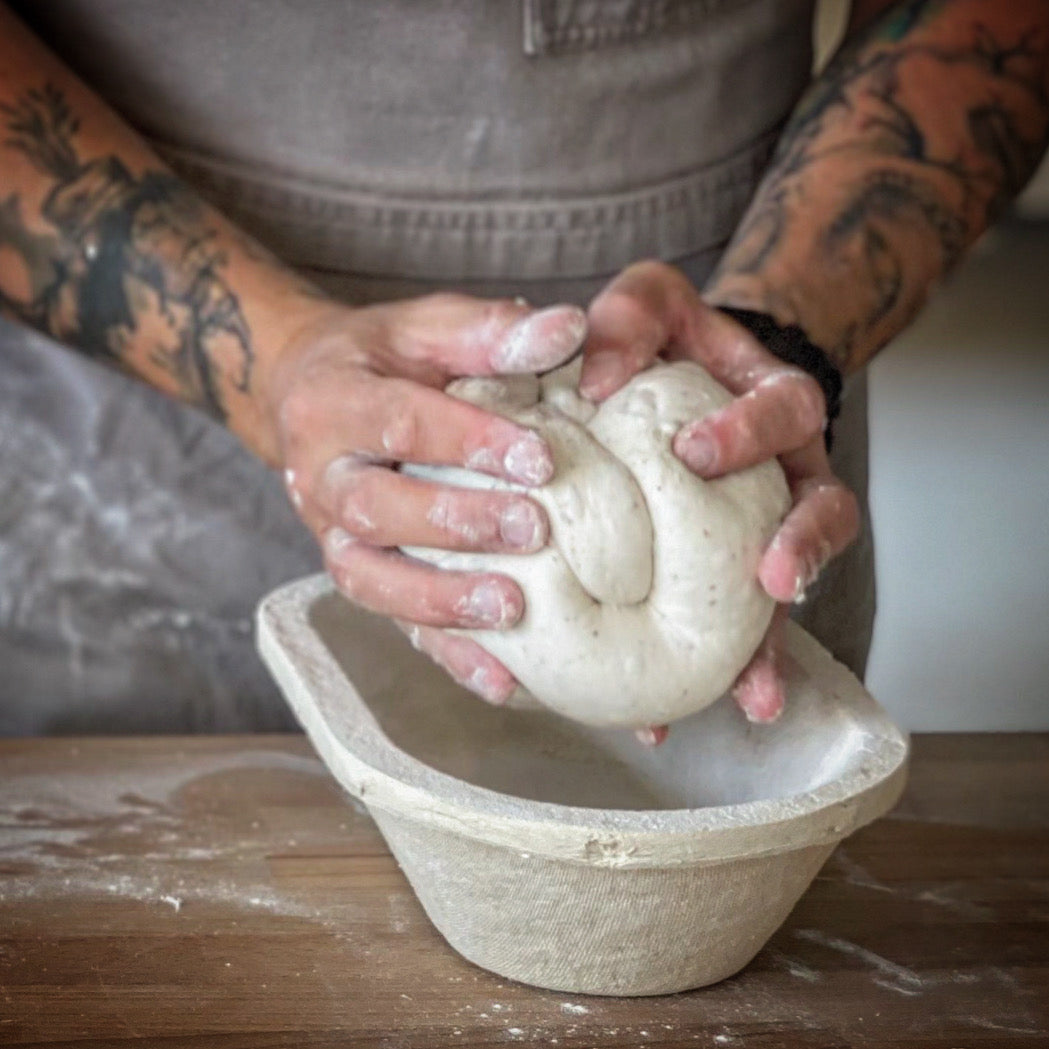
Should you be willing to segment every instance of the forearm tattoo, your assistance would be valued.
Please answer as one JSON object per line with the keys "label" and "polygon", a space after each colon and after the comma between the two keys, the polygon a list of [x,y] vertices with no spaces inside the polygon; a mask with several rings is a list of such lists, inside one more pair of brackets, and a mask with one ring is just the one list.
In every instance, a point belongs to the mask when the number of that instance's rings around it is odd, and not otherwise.
{"label": "forearm tattoo", "polygon": [[1045,149],[1049,122],[1046,23],[1000,29],[974,17],[979,4],[916,0],[896,7],[839,56],[804,97],[785,129],[765,180],[712,280],[716,295],[799,324],[844,368],[857,366],[895,335],[922,306],[931,284],[958,261],[965,249],[1026,183]]}
{"label": "forearm tattoo", "polygon": [[223,276],[228,261],[199,201],[175,177],[159,169],[134,175],[116,155],[85,158],[77,150],[78,121],[61,90],[48,85],[26,92],[11,104],[0,104],[6,136],[3,146],[21,152],[46,181],[46,195],[36,216],[17,192],[0,201],[0,307],[6,313],[96,357],[112,360],[136,372],[161,376],[162,386],[224,419],[230,392],[249,390],[254,354],[251,335],[236,295]]}

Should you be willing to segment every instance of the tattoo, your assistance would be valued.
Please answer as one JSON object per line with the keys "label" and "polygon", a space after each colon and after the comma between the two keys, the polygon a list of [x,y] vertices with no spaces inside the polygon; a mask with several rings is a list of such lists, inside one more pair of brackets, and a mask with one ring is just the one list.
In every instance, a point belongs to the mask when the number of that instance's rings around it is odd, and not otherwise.
{"label": "tattoo", "polygon": [[225,419],[229,392],[249,390],[254,353],[251,336],[237,297],[221,274],[228,260],[217,244],[218,232],[207,227],[202,205],[173,176],[158,170],[135,175],[115,155],[83,160],[74,145],[79,125],[62,92],[51,85],[28,91],[13,104],[0,104],[7,132],[5,145],[22,153],[48,182],[40,214],[44,227],[25,218],[23,200],[15,192],[0,202],[0,253],[6,255],[7,283],[0,282],[0,309],[93,355],[162,372],[173,391]]}
{"label": "tattoo", "polygon": [[[1043,154],[1049,132],[1049,98],[1045,87],[1049,47],[1046,28],[1015,29],[1008,41],[977,20],[958,34],[957,4],[951,11],[953,33],[936,32],[937,18],[952,7],[943,0],[912,0],[895,8],[840,53],[800,103],[784,131],[768,173],[711,282],[717,293],[744,298],[743,305],[771,310],[804,327],[842,366],[859,363],[891,338],[919,310],[932,280],[955,265],[971,242],[1022,188]],[[823,288],[801,288],[808,275]]]}

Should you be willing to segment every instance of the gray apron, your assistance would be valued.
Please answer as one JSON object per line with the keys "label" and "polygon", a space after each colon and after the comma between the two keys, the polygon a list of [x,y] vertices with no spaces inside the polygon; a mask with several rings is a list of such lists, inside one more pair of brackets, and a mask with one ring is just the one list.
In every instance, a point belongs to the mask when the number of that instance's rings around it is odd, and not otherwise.
{"label": "gray apron", "polygon": [[[478,295],[526,295],[532,302],[587,301],[608,278],[639,257],[664,257],[702,284],[745,208],[784,118],[809,79],[812,0],[388,0],[381,4],[344,0],[148,3],[143,0],[54,0],[14,6],[54,49],[140,131],[179,172],[224,212],[337,296],[359,304],[454,287]],[[223,429],[197,413],[35,334],[0,322],[0,732],[236,731],[290,728],[292,721],[253,652],[251,617],[255,603],[269,588],[321,565],[312,540],[288,506],[280,483]],[[862,672],[874,613],[869,524],[862,540],[825,575],[798,615],[838,656]],[[866,396],[862,381],[847,390],[836,468],[863,498],[866,491]]]}

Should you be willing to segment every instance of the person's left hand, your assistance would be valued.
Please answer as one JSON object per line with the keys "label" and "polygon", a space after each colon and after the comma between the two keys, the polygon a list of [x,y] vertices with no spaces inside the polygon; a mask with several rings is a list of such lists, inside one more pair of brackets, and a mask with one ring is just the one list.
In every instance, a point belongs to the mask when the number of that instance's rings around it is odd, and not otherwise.
{"label": "person's left hand", "polygon": [[[580,392],[596,401],[604,400],[657,357],[695,360],[737,397],[731,404],[699,421],[684,425],[672,441],[675,454],[699,476],[708,480],[778,456],[793,495],[793,506],[762,558],[757,575],[764,589],[779,603],[762,645],[737,680],[732,694],[751,721],[773,721],[783,709],[785,696],[779,656],[789,603],[799,601],[827,562],[847,547],[858,533],[859,515],[856,497],[832,472],[824,442],[826,399],[813,377],[771,355],[748,331],[706,302],[682,272],[659,262],[641,262],[626,269],[595,298],[588,310],[589,333],[585,343]],[[664,726],[653,726],[646,735],[649,742],[658,742],[667,734]]]}
{"label": "person's left hand", "polygon": [[[825,407],[823,392],[811,376],[771,355],[748,331],[708,304],[680,271],[656,261],[632,265],[612,280],[590,305],[580,392],[596,401],[604,400],[657,358],[696,360],[737,397],[731,404],[700,421],[682,427],[672,442],[676,454],[697,474],[707,480],[778,456],[793,495],[793,506],[760,561],[758,577],[765,590],[779,603],[763,642],[733,687],[734,698],[750,720],[772,722],[784,708],[785,692],[779,662],[784,626],[791,602],[799,601],[827,562],[847,547],[858,533],[859,513],[855,496],[831,471],[824,443]],[[500,696],[507,697],[515,684],[511,673],[473,640],[433,628],[413,628],[412,639],[468,686],[476,679],[500,681]],[[667,726],[651,726],[636,733],[645,744],[656,745],[667,736]]]}

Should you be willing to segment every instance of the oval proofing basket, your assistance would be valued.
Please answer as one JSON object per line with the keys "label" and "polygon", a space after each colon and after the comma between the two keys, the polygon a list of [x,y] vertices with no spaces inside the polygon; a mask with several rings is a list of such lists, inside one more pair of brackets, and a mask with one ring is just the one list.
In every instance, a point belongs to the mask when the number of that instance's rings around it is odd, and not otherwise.
{"label": "oval proofing basket", "polygon": [[788,710],[773,726],[750,725],[728,699],[673,725],[669,740],[657,749],[642,748],[628,732],[579,726],[549,712],[489,707],[454,683],[387,621],[352,607],[320,575],[293,583],[266,597],[258,612],[258,648],[319,753],[341,785],[368,807],[435,927],[467,959],[504,976],[562,992],[628,995],[669,993],[722,980],[747,964],[787,916],[838,841],[891,808],[904,787],[907,741],[858,681],[798,627],[788,630]]}

